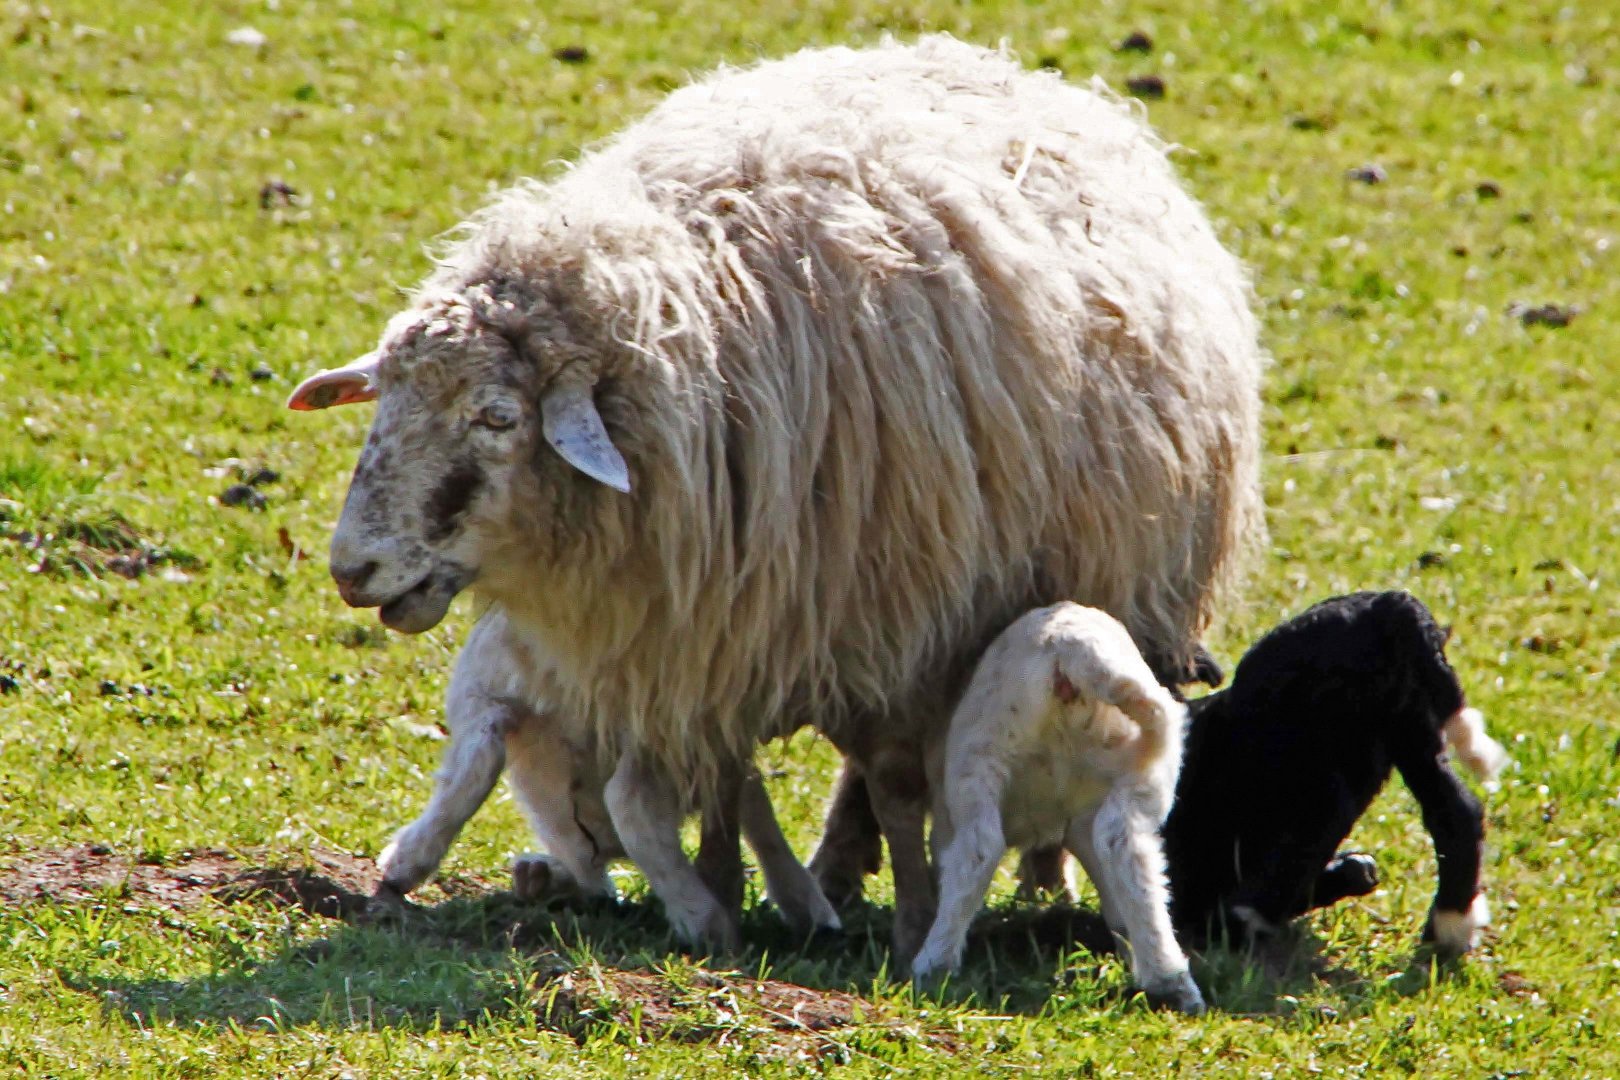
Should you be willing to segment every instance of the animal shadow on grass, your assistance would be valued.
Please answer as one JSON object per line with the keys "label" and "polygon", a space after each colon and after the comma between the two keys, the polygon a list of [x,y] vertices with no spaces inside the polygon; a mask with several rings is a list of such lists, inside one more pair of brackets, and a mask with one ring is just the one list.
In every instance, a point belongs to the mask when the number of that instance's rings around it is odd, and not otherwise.
{"label": "animal shadow on grass", "polygon": [[34,855],[0,871],[0,902],[85,908],[117,905],[124,913],[185,934],[213,959],[212,971],[184,978],[155,977],[138,971],[60,970],[67,986],[99,997],[107,1013],[133,1025],[160,1023],[206,1027],[451,1030],[496,1017],[529,1016],[540,1026],[582,1041],[593,1037],[698,1041],[745,1039],[761,1053],[844,1060],[889,1041],[954,1047],[956,1034],[898,1017],[892,1003],[870,993],[882,969],[887,924],[865,934],[798,941],[772,912],[755,902],[744,917],[747,954],[694,963],[681,953],[652,901],[597,904],[577,911],[521,902],[509,892],[454,878],[427,891],[438,903],[380,907],[370,899],[377,875],[370,861],[326,851],[309,854],[303,866],[279,866],[225,852],[190,852],[147,864],[86,845]]}
{"label": "animal shadow on grass", "polygon": [[[376,874],[369,861],[331,852],[313,853],[302,867],[245,864],[226,852],[188,853],[163,865],[132,864],[100,849],[83,847],[42,855],[0,874],[0,897],[10,902],[96,903],[114,899],[164,914],[166,926],[188,926],[188,914],[216,904],[240,916],[197,932],[220,956],[210,974],[180,979],[62,973],[78,989],[100,994],[108,1011],[136,1024],[155,1021],[220,1026],[448,1029],[487,1017],[532,1013],[540,1025],[581,1040],[597,1036],[707,1041],[732,1034],[779,1047],[841,1057],[851,1052],[839,1029],[858,1028],[861,1040],[923,1038],[949,1046],[950,1031],[923,1032],[895,1017],[891,1000],[909,992],[886,982],[892,911],[868,905],[848,914],[844,932],[799,939],[757,898],[743,915],[746,955],[689,961],[650,899],[601,904],[576,910],[520,902],[509,892],[453,878],[435,889],[445,900],[381,909],[369,898]],[[1111,934],[1095,911],[1061,904],[996,908],[976,920],[961,972],[944,991],[948,1000],[1033,1016],[1051,1007],[1108,1006],[1134,996]],[[1291,1012],[1300,996],[1327,984],[1356,1012],[1358,1001],[1421,992],[1431,977],[1422,952],[1402,979],[1377,981],[1326,963],[1320,941],[1297,929],[1254,950],[1213,949],[1195,959],[1195,973],[1221,1009],[1254,1016]],[[261,942],[268,932],[285,934],[283,947],[264,957]],[[299,920],[319,920],[320,934],[303,933]]]}

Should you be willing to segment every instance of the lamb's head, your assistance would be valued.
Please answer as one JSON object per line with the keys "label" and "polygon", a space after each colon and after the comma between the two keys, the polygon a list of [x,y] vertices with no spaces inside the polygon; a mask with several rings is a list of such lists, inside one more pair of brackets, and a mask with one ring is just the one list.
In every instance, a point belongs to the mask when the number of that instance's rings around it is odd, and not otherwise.
{"label": "lamb's head", "polygon": [[566,530],[566,522],[543,521],[548,514],[570,519],[588,511],[590,500],[616,499],[630,488],[629,469],[608,434],[595,399],[603,375],[600,350],[576,342],[563,321],[543,305],[513,303],[481,285],[419,306],[392,321],[378,350],[351,364],[310,377],[290,396],[288,407],[305,410],[376,399],[378,408],[356,466],[330,550],[330,569],[343,600],[353,607],[377,607],[383,623],[402,632],[419,633],[439,623],[454,597],[480,577],[517,534],[525,538],[529,560],[546,558],[532,546]]}

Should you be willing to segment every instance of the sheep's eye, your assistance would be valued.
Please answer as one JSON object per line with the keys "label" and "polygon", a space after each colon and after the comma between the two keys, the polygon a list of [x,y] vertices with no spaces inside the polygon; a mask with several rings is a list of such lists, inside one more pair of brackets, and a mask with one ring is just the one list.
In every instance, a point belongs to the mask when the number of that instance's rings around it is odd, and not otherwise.
{"label": "sheep's eye", "polygon": [[504,430],[512,428],[517,422],[519,417],[517,408],[509,402],[494,402],[482,408],[477,415],[476,422],[481,426],[494,430]]}

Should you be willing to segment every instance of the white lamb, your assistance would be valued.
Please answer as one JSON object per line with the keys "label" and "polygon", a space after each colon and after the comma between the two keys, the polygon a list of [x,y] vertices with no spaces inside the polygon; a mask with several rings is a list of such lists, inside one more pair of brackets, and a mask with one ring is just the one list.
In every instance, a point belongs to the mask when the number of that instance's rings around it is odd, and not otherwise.
{"label": "white lamb", "polygon": [[732,911],[714,895],[734,891],[722,880],[735,860],[737,823],[759,860],[768,895],[788,923],[801,933],[840,927],[839,919],[780,831],[761,778],[751,768],[729,785],[729,805],[704,809],[704,855],[695,869],[682,852],[678,833],[694,794],[639,758],[626,754],[610,776],[601,764],[590,726],[547,702],[543,686],[552,664],[527,637],[513,633],[504,611],[497,606],[481,617],[457,660],[447,696],[446,721],[452,735],[429,804],[419,818],[399,832],[377,860],[385,876],[379,894],[401,896],[425,881],[437,868],[457,834],[490,793],[505,767],[521,808],[544,852],[519,857],[513,864],[514,892],[526,899],[615,896],[607,871],[610,862],[626,855],[618,830],[631,829],[656,841],[637,855],[637,865],[663,903],[675,933],[684,941],[734,951],[740,942]]}
{"label": "white lamb", "polygon": [[1096,887],[1107,924],[1128,943],[1134,978],[1151,999],[1191,1014],[1206,1008],[1170,924],[1164,862],[1158,831],[1170,809],[1180,764],[1186,709],[1158,684],[1123,625],[1102,611],[1065,602],[1030,612],[1013,623],[985,652],[944,735],[929,748],[930,787],[934,795],[932,846],[940,880],[939,912],[912,968],[918,984],[931,984],[959,966],[970,922],[982,904],[993,875],[1008,846],[1026,849],[1060,843],[1076,856]]}

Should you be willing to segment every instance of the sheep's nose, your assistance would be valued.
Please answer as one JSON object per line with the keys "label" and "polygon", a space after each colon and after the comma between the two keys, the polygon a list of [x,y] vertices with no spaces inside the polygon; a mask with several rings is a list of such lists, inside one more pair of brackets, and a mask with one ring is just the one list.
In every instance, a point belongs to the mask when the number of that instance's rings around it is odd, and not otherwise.
{"label": "sheep's nose", "polygon": [[330,573],[336,584],[341,598],[351,607],[360,606],[356,599],[357,592],[362,588],[378,567],[378,563],[373,559],[360,564],[352,566],[333,563],[330,567]]}

